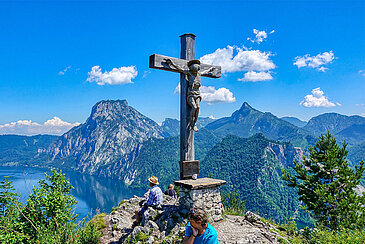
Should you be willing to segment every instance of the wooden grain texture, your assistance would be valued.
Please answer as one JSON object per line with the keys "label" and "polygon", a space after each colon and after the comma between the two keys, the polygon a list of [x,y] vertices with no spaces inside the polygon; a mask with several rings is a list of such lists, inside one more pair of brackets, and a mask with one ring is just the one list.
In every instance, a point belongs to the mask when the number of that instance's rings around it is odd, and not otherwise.
{"label": "wooden grain texture", "polygon": [[[169,59],[177,65],[181,67],[184,67],[184,69],[188,69],[187,65],[188,61],[189,60],[180,59],[166,56],[157,54],[154,54],[149,56],[149,68],[151,68],[174,72],[179,73],[179,71],[174,68],[169,66],[166,62],[165,59]],[[215,78],[220,78],[221,76],[221,67],[219,66],[210,65],[202,63],[200,67],[200,72],[202,72],[202,76],[204,77]],[[211,68],[213,68],[213,70],[205,75],[205,72],[209,70]]]}
{"label": "wooden grain texture", "polygon": [[217,187],[226,184],[226,181],[217,179],[207,178],[200,178],[196,180],[194,180],[190,179],[186,180],[173,181],[176,186],[180,186],[185,188],[194,190],[197,189],[204,189],[208,188]]}

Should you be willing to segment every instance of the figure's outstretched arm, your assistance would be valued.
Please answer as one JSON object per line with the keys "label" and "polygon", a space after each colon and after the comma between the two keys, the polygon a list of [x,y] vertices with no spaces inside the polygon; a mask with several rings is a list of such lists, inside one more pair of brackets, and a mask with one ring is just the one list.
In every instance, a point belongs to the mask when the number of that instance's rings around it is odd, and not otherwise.
{"label": "figure's outstretched arm", "polygon": [[168,58],[164,59],[164,60],[168,65],[173,67],[179,71],[181,73],[185,73],[183,74],[188,75],[188,72],[181,67],[172,62],[172,60],[170,59],[166,59]]}
{"label": "figure's outstretched arm", "polygon": [[201,75],[206,75],[214,71],[215,67],[210,67],[210,69],[202,71],[201,70]]}

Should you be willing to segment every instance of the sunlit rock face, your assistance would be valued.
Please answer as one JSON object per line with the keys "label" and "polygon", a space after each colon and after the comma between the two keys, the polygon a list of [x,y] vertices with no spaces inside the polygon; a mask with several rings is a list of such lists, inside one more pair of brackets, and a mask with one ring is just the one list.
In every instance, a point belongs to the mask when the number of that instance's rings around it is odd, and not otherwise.
{"label": "sunlit rock face", "polygon": [[[128,170],[129,166],[126,162],[135,157],[141,144],[149,138],[163,138],[167,135],[157,123],[140,113],[129,105],[126,100],[108,100],[106,101],[101,101],[94,105],[90,116],[85,123],[78,126],[70,130],[49,146],[48,151],[52,160],[80,171],[95,174],[110,175],[112,169],[124,170]],[[132,176],[126,179],[129,182],[133,180],[133,172]]]}

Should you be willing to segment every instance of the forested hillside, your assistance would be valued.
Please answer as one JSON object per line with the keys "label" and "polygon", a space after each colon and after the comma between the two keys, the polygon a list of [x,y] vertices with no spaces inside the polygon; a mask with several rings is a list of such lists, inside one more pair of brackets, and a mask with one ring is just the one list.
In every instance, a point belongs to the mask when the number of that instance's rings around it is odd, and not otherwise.
{"label": "forested hillside", "polygon": [[302,151],[293,147],[289,144],[272,141],[266,138],[261,133],[246,139],[231,135],[226,137],[212,148],[201,163],[201,175],[226,180],[227,184],[222,188],[228,191],[236,190],[246,202],[246,208],[251,211],[256,212],[263,216],[274,219],[278,221],[283,221],[290,217],[294,217],[299,222],[308,224],[311,223],[309,216],[300,210],[298,198],[296,192],[285,185],[281,175],[281,169],[290,170],[294,159],[302,156]]}
{"label": "forested hillside", "polygon": [[40,163],[48,160],[48,156],[44,153],[50,144],[58,138],[58,136],[48,135],[25,136],[17,135],[0,135],[0,164],[5,165],[21,164],[25,165],[34,166],[38,165]]}

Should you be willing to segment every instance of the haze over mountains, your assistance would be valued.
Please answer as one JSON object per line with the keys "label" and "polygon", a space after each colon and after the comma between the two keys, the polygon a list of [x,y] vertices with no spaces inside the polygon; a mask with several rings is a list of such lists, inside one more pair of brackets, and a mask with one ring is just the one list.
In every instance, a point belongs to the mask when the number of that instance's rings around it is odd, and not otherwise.
{"label": "haze over mountains", "polygon": [[[358,116],[346,116],[332,113],[324,114],[313,118],[301,128],[268,112],[263,113],[253,108],[247,103],[243,105],[229,117],[218,119],[200,118],[198,122],[199,131],[195,137],[196,158],[201,162],[201,176],[211,176],[228,180],[227,188],[235,186],[239,193],[247,199],[247,208],[278,220],[297,214],[301,222],[309,224],[310,220],[306,214],[298,212],[299,203],[294,192],[287,188],[281,178],[281,169],[290,170],[294,159],[300,159],[308,147],[316,142],[318,135],[328,130],[341,140],[345,139],[351,143],[349,158],[352,166],[365,158],[365,118]],[[6,135],[0,136],[0,165],[25,165],[43,167],[58,167],[90,174],[118,178],[131,187],[142,189],[146,187],[146,178],[153,174],[160,178],[161,186],[165,186],[178,178],[179,142],[179,121],[175,119],[166,119],[161,126],[128,105],[126,100],[108,100],[99,102],[93,106],[90,117],[82,124],[73,128],[61,136],[50,136],[44,135],[27,137],[27,136]]]}

